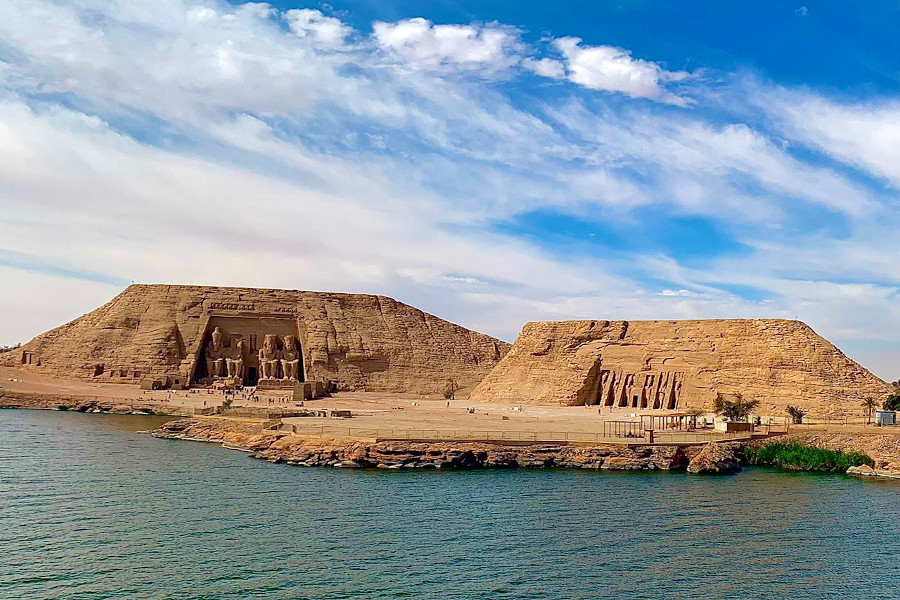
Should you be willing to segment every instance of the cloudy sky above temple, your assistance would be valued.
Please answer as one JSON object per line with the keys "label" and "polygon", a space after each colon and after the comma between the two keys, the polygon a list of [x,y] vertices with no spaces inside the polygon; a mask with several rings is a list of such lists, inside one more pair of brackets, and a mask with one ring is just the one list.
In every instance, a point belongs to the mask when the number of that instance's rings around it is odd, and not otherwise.
{"label": "cloudy sky above temple", "polygon": [[900,376],[900,7],[897,2],[603,1],[544,2],[340,0],[330,4],[85,0],[3,0],[0,17],[0,344],[17,343],[101,305],[132,281],[272,287],[385,294],[474,329],[512,340],[528,319],[799,317],[884,378]]}

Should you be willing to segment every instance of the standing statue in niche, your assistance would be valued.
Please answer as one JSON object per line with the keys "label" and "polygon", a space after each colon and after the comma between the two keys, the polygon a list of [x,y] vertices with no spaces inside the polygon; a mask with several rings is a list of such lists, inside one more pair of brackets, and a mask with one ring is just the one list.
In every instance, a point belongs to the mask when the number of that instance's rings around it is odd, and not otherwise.
{"label": "standing statue in niche", "polygon": [[245,356],[246,354],[244,340],[239,338],[234,345],[228,358],[226,358],[226,362],[228,377],[233,379],[237,378],[242,380],[244,376],[244,368]]}
{"label": "standing statue in niche", "polygon": [[280,361],[284,378],[294,381],[298,380],[299,365],[300,359],[300,353],[297,347],[295,338],[291,335],[286,335],[284,339],[283,349],[281,353],[281,359]]}
{"label": "standing statue in niche", "polygon": [[206,349],[205,356],[207,371],[207,376],[214,378],[222,377],[222,367],[225,360],[226,351],[223,342],[223,335],[217,326],[211,334],[211,340]]}
{"label": "standing statue in niche", "polygon": [[274,379],[278,376],[279,353],[276,341],[275,336],[271,334],[266,334],[263,345],[260,349],[258,355],[261,379]]}

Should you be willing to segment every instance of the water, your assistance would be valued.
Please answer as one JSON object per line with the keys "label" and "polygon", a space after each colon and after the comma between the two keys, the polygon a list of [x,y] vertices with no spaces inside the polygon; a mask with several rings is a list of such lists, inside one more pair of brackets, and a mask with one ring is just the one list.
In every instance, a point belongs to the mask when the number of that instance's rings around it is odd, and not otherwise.
{"label": "water", "polygon": [[790,474],[756,468],[726,479],[672,474],[623,474],[571,471],[394,472],[296,468],[269,464],[208,444],[158,440],[134,431],[161,423],[158,417],[88,415],[43,411],[0,411],[0,599],[42,599],[417,598],[595,598],[614,594],[624,598],[900,598],[890,577],[900,549],[896,512],[900,505],[900,484],[858,480],[839,475]]}

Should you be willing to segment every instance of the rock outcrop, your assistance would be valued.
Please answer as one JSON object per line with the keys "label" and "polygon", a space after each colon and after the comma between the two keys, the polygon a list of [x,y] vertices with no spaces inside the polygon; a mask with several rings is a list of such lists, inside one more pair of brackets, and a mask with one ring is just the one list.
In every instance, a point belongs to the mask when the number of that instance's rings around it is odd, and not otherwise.
{"label": "rock outcrop", "polygon": [[[684,469],[691,458],[685,448],[674,446],[625,445],[603,444],[585,446],[569,444],[538,443],[523,445],[468,441],[450,442],[446,441],[424,442],[396,440],[384,441],[293,435],[285,432],[264,430],[259,424],[218,419],[193,418],[171,421],[156,430],[153,435],[162,438],[213,442],[249,452],[256,458],[299,466],[359,467],[439,469],[510,468],[562,468],[618,470],[663,470]],[[691,453],[700,449],[695,447],[688,449]]]}
{"label": "rock outcrop", "polygon": [[[331,381],[340,389],[421,393],[440,393],[452,380],[465,394],[509,351],[507,343],[451,323],[384,296],[277,290],[165,285],[132,285],[109,303],[69,323],[41,335],[15,351],[0,355],[0,364],[38,370],[52,376],[130,383],[148,379],[185,383],[207,375],[211,364],[224,375],[226,359],[230,367],[239,348],[245,376],[261,377],[253,362],[265,339],[290,345],[295,339],[303,358],[299,370],[307,381]],[[216,356],[204,353],[216,328],[221,329],[225,347],[216,348]],[[271,349],[287,355],[288,347]]]}
{"label": "rock outcrop", "polygon": [[868,397],[880,398],[890,392],[890,386],[850,359],[805,324],[796,320],[751,320],[627,321],[595,321],[542,322],[526,324],[511,350],[470,395],[475,401],[531,404],[596,405],[650,410],[659,409],[709,408],[718,393],[758,400],[762,414],[783,414],[787,404],[809,410],[811,415],[857,415],[861,401]]}
{"label": "rock outcrop", "polygon": [[702,450],[693,457],[687,467],[687,472],[695,474],[729,474],[741,471],[741,461],[738,455],[739,444],[733,443],[711,442],[704,446]]}

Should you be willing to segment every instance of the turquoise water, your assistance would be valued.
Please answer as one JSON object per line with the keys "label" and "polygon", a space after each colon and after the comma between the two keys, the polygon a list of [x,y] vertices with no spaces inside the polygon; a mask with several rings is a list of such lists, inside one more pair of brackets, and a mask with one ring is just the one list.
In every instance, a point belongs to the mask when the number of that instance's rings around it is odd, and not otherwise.
{"label": "turquoise water", "polygon": [[678,474],[621,474],[556,470],[540,471],[398,472],[298,468],[265,463],[213,445],[155,439],[134,431],[154,427],[160,418],[0,410],[0,599],[29,599],[434,598],[595,598],[613,594],[626,598],[895,598],[900,595],[890,577],[900,551],[900,484],[857,480],[839,475],[790,474],[756,468],[726,479]]}

